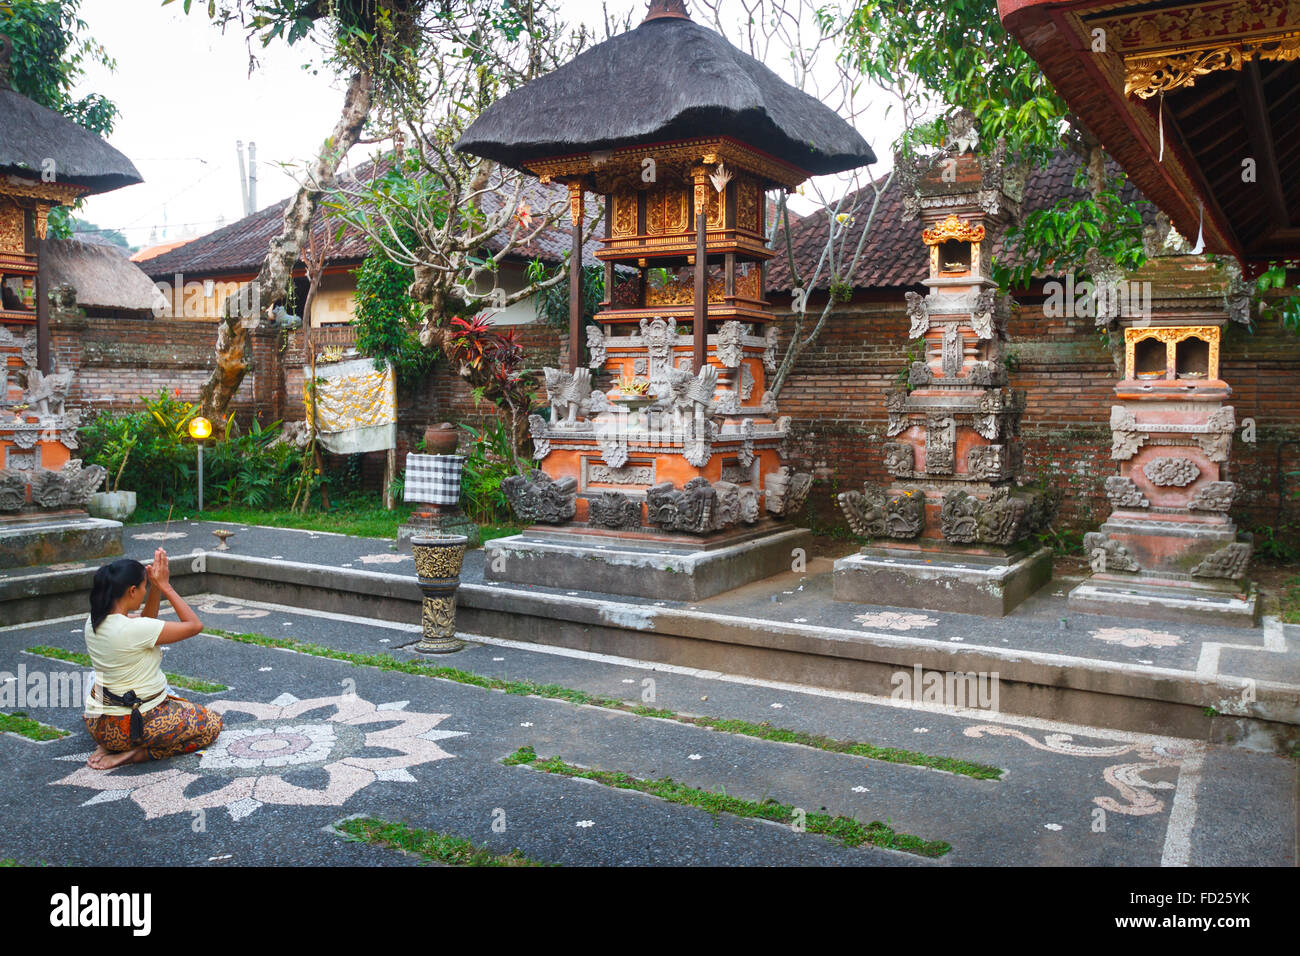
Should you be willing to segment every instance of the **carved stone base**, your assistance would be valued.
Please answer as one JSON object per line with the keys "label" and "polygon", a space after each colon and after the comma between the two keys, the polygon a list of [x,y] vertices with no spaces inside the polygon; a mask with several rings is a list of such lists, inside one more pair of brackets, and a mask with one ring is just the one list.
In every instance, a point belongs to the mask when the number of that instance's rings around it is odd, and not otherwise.
{"label": "carved stone base", "polygon": [[792,569],[797,557],[806,557],[812,539],[809,531],[768,521],[753,528],[704,538],[683,540],[681,536],[563,533],[532,528],[519,535],[496,539],[486,544],[486,580],[630,596],[691,601],[700,600]]}
{"label": "carved stone base", "polygon": [[470,548],[477,547],[480,542],[480,532],[478,526],[464,515],[459,506],[428,506],[430,510],[427,517],[423,517],[418,513],[412,515],[409,521],[399,525],[397,533],[397,547],[400,552],[412,552],[411,538],[415,536],[434,534],[453,534],[466,536]]}
{"label": "carved stone base", "polygon": [[1189,581],[1160,584],[1138,575],[1113,575],[1095,574],[1069,592],[1068,605],[1071,610],[1095,614],[1179,622],[1252,628],[1258,625],[1260,611],[1257,589],[1253,583]]}
{"label": "carved stone base", "polygon": [[38,520],[0,520],[0,569],[15,568],[119,556],[123,553],[121,522],[88,517],[84,512],[71,512],[64,516],[43,516]]}
{"label": "carved stone base", "polygon": [[1001,617],[1007,614],[1051,579],[1052,561],[1050,549],[1010,549],[1002,556],[873,547],[834,562],[833,600],[873,605],[917,608]]}
{"label": "carved stone base", "polygon": [[1235,524],[1225,517],[1214,516],[1196,520],[1173,520],[1164,516],[1144,515],[1139,517],[1112,516],[1096,532],[1085,536],[1085,551],[1094,572],[1110,573],[1128,571],[1162,579],[1211,578],[1242,579],[1246,573],[1251,551],[1250,535],[1238,535]]}

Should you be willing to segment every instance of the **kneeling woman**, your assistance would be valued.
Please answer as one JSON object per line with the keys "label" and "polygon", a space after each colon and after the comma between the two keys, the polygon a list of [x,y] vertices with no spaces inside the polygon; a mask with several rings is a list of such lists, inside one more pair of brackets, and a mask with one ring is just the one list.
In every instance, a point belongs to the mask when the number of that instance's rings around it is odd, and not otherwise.
{"label": "kneeling woman", "polygon": [[[168,692],[167,681],[161,667],[162,647],[199,634],[202,626],[194,612],[170,585],[166,551],[158,548],[151,568],[131,559],[120,559],[97,569],[90,597],[91,613],[85,629],[87,649],[95,670],[95,684],[84,720],[98,747],[87,763],[95,769],[108,769],[125,763],[162,759],[203,748],[216,739],[223,725],[220,716]],[[166,596],[180,619],[177,623],[157,620],[161,597]],[[140,617],[129,616],[144,604]]]}

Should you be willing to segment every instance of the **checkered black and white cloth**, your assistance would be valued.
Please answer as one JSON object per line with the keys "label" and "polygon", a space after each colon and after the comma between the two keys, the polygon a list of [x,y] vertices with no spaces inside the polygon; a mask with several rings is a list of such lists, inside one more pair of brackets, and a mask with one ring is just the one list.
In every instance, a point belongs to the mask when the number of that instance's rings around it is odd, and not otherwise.
{"label": "checkered black and white cloth", "polygon": [[454,505],[459,502],[462,470],[466,456],[407,454],[404,487],[404,500],[408,502],[428,503],[442,505]]}

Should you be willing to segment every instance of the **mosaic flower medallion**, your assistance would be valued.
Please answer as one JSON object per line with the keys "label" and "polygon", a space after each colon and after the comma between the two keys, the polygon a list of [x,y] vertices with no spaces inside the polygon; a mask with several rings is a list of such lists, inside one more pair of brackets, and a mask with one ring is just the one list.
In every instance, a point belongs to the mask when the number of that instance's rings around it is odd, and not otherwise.
{"label": "mosaic flower medallion", "polygon": [[[407,712],[407,701],[376,704],[352,694],[303,700],[286,693],[269,703],[221,700],[207,706],[227,717],[221,735],[208,749],[157,763],[129,765],[102,772],[85,766],[51,784],[98,790],[82,806],[129,798],[144,810],[147,819],[222,807],[237,821],[267,804],[339,806],[374,782],[416,782],[410,769],[454,756],[438,746],[440,740],[463,736],[464,732],[436,729],[449,715]],[[89,754],[81,753],[56,759],[84,763]],[[320,786],[302,785],[305,779],[325,775]],[[252,720],[232,720],[235,714],[248,715]]]}

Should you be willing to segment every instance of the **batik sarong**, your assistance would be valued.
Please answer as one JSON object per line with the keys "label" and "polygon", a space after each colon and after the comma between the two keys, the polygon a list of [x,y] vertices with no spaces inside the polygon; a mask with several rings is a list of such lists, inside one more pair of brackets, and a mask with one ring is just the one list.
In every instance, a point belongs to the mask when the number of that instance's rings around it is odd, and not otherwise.
{"label": "batik sarong", "polygon": [[[151,759],[157,760],[188,753],[207,746],[216,740],[222,728],[222,716],[178,696],[168,695],[167,699],[142,715],[144,726],[144,736],[134,746],[145,746]],[[95,742],[110,752],[122,752],[132,749],[130,734],[130,714],[89,716],[83,718],[88,730]]]}

